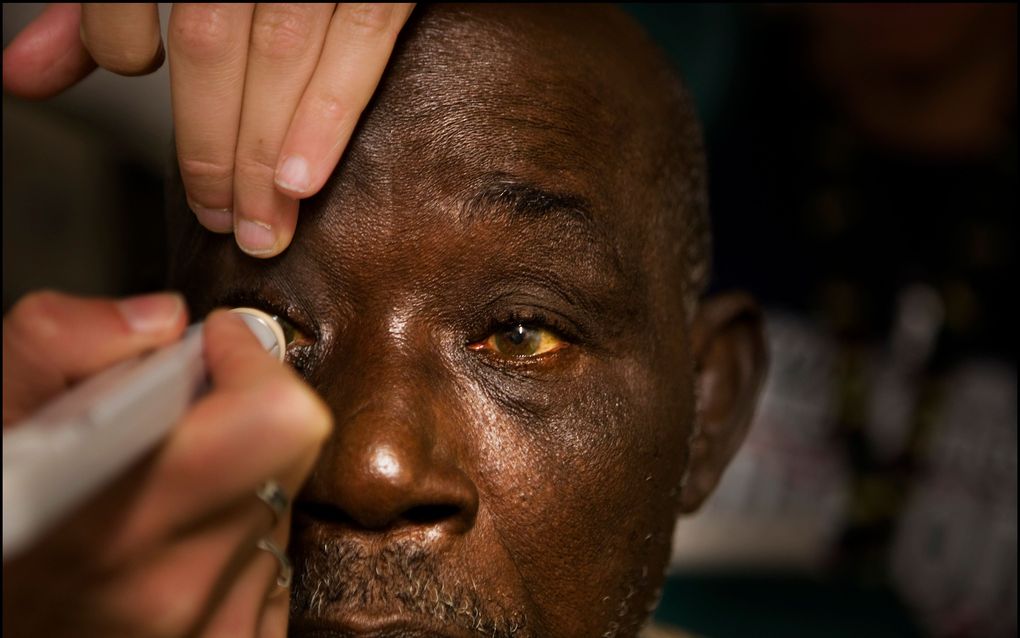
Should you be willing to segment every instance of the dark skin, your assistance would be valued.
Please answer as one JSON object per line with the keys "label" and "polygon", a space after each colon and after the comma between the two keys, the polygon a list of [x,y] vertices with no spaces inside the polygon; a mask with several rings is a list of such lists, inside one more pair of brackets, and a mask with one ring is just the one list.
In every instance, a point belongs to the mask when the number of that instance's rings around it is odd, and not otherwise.
{"label": "dark skin", "polygon": [[219,305],[257,305],[282,316],[299,331],[288,356],[334,411],[335,430],[295,507],[291,551],[297,570],[292,600],[291,635],[360,635],[632,636],[657,602],[676,516],[695,510],[713,488],[745,432],[765,364],[760,325],[753,303],[739,294],[688,304],[684,282],[692,265],[676,255],[683,211],[665,206],[657,175],[668,158],[661,142],[675,105],[647,87],[663,85],[663,68],[653,48],[626,18],[612,9],[479,6],[467,8],[428,7],[415,14],[341,164],[320,196],[303,203],[297,235],[287,253],[268,261],[248,258],[230,239],[202,232],[180,199],[171,203],[176,261],[171,282],[185,290],[196,315]]}

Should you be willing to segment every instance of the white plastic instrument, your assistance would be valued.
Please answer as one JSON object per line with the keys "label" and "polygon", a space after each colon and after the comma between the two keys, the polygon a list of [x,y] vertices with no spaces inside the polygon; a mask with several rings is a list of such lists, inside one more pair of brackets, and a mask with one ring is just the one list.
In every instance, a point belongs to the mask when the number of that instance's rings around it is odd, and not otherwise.
{"label": "white plastic instrument", "polygon": [[[51,401],[31,416],[3,431],[3,560],[7,560],[30,545],[72,511],[155,447],[185,414],[190,406],[207,391],[207,373],[203,356],[202,322],[190,326],[180,341],[137,358],[125,361],[88,379]],[[283,360],[287,346],[283,331],[273,317],[254,308],[234,308],[268,352]]]}

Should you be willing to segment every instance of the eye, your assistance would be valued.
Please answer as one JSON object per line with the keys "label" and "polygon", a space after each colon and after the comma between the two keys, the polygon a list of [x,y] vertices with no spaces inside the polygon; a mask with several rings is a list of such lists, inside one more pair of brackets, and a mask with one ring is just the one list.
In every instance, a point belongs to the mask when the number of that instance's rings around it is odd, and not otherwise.
{"label": "eye", "polygon": [[307,345],[311,344],[312,340],[289,321],[283,317],[278,315],[272,315],[273,319],[280,325],[283,332],[287,348]]}
{"label": "eye", "polygon": [[523,359],[550,353],[565,347],[566,343],[550,330],[521,323],[515,323],[502,327],[482,341],[471,344],[467,347],[473,350],[484,350],[501,357],[511,359]]}

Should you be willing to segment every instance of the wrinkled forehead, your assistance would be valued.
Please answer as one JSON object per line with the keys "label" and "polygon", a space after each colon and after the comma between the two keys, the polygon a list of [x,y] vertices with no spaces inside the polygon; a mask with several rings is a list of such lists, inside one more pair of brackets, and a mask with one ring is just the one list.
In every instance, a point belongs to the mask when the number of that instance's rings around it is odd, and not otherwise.
{"label": "wrinkled forehead", "polygon": [[330,199],[359,196],[372,201],[413,202],[419,206],[466,200],[495,182],[537,184],[542,190],[584,200],[598,223],[611,232],[633,201],[641,180],[628,156],[634,147],[632,101],[627,99],[604,20],[584,20],[584,12],[512,6],[448,7],[420,7],[397,47],[390,66],[346,153],[344,164],[326,190]]}

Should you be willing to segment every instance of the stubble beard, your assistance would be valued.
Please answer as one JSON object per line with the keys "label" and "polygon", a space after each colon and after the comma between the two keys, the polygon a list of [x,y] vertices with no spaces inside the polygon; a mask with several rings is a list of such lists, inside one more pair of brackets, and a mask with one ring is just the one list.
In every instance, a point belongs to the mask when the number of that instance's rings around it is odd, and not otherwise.
{"label": "stubble beard", "polygon": [[343,611],[361,609],[381,609],[440,625],[453,625],[490,638],[535,638],[522,611],[510,612],[485,599],[473,584],[467,586],[460,577],[447,576],[432,553],[413,542],[395,543],[376,553],[368,553],[360,544],[344,539],[331,539],[318,544],[294,543],[291,549],[295,569],[291,600],[291,615],[318,618],[343,615]]}

